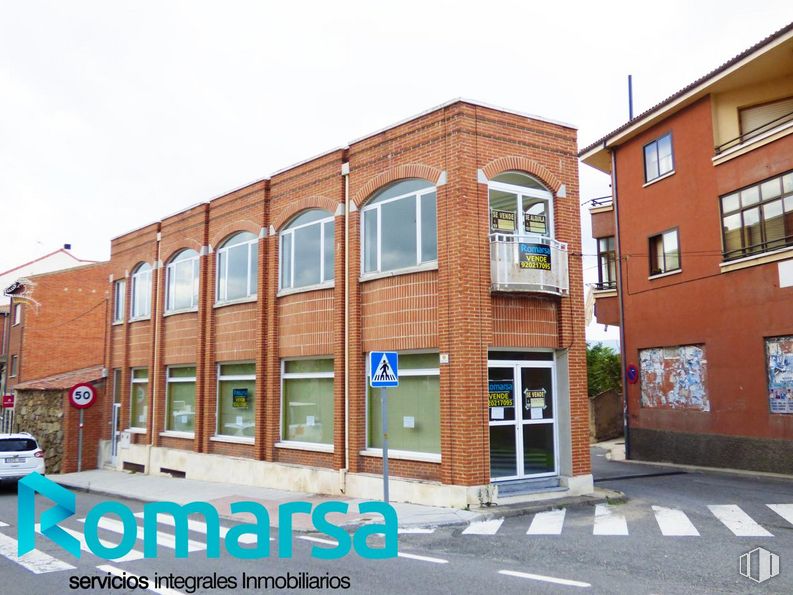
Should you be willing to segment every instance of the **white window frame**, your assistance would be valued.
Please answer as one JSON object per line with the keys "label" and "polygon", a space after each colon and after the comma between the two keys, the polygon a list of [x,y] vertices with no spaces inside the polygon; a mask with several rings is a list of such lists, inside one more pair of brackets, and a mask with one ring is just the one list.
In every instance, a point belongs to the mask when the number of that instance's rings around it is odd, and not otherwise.
{"label": "white window frame", "polygon": [[125,308],[126,280],[122,279],[113,282],[113,323],[122,323],[125,318]]}
{"label": "white window frame", "polygon": [[306,361],[329,360],[335,364],[333,356],[322,356],[298,358],[285,358],[281,360],[280,369],[280,391],[281,395],[280,402],[280,415],[279,432],[280,440],[279,444],[298,447],[306,450],[331,451],[334,445],[333,442],[329,443],[304,442],[302,441],[290,440],[285,437],[284,424],[284,414],[285,400],[284,381],[292,379],[314,379],[329,378],[334,379],[334,428],[336,423],[335,416],[335,372],[316,372],[286,373],[285,369],[287,361]]}
{"label": "white window frame", "polygon": [[[128,429],[134,432],[146,432],[146,421],[143,427],[132,424],[132,408],[133,390],[135,384],[148,384],[151,376],[148,367],[143,366],[141,367],[136,367],[130,368],[130,390],[129,394],[130,412],[130,423]],[[135,378],[135,371],[139,370],[146,370],[147,374],[146,378]],[[148,400],[149,392],[147,389],[147,402]]]}
{"label": "white window frame", "polygon": [[[197,414],[196,400],[197,398],[197,383],[198,371],[197,367],[194,363],[193,365],[175,365],[166,367],[165,386],[164,428],[166,429],[159,435],[193,438],[196,431],[189,432],[167,429],[169,416],[168,411],[171,397],[169,389],[170,384],[187,383],[192,383],[196,386],[194,392],[193,415]],[[176,369],[182,369],[185,368],[195,368],[195,376],[191,377],[170,377],[170,371]]]}
{"label": "white window frame", "polygon": [[242,365],[246,364],[255,366],[255,361],[251,360],[245,360],[239,361],[218,362],[216,365],[216,400],[215,423],[215,432],[213,437],[236,442],[255,443],[255,433],[256,429],[255,422],[256,414],[254,406],[254,437],[243,437],[225,434],[220,432],[220,420],[221,398],[220,385],[222,380],[224,382],[237,381],[256,382],[257,377],[255,372],[251,375],[239,374],[221,376],[222,365]]}
{"label": "white window frame", "polygon": [[[279,273],[278,278],[279,286],[279,290],[283,291],[298,290],[305,290],[325,286],[329,286],[335,282],[335,278],[326,279],[325,272],[325,224],[335,225],[335,217],[331,214],[324,218],[291,227],[287,226],[279,235]],[[295,260],[295,250],[294,231],[308,227],[313,225],[320,225],[320,279],[319,283],[295,287],[294,282]],[[283,285],[283,260],[285,253],[283,247],[284,243],[284,239],[287,235],[291,236],[290,243],[290,267],[289,274],[290,282],[288,286]],[[320,209],[311,209],[300,214],[315,210],[322,210]],[[334,267],[335,265],[335,245],[334,247]]]}
{"label": "white window frame", "polygon": [[[252,285],[252,270],[258,270],[258,262],[252,262],[251,252],[254,245],[258,246],[259,238],[255,237],[252,239],[244,242],[229,244],[234,238],[241,234],[250,232],[241,231],[233,234],[226,239],[222,247],[217,250],[216,264],[216,275],[217,275],[215,296],[216,304],[232,303],[247,300],[253,300],[257,298],[257,287]],[[228,292],[229,250],[247,245],[247,263],[246,286],[246,295],[242,297],[229,299],[226,297]],[[223,279],[217,273],[220,269],[221,258],[225,258],[226,263]]]}
{"label": "white window frame", "polygon": [[[678,226],[653,235],[648,240],[648,250],[651,256],[655,248],[651,245],[657,238],[661,237],[661,245],[662,251],[660,255],[663,262],[664,267],[655,273],[652,267],[655,263],[650,258],[650,278],[652,278],[682,271],[682,264],[679,229]],[[677,248],[677,267],[673,268],[668,268],[666,263],[668,255],[671,255],[671,250],[667,251],[667,236],[674,235]],[[660,256],[656,249],[656,259]]]}
{"label": "white window frame", "polygon": [[[370,432],[370,416],[369,399],[370,391],[379,390],[369,387],[369,379],[371,372],[369,358],[366,356],[365,396],[365,417],[366,448],[360,454],[371,456],[382,456],[382,449],[371,446],[369,442]],[[441,462],[441,454],[418,451],[400,450],[389,447],[389,457],[432,462]],[[440,376],[440,362],[439,368],[399,369],[399,377],[426,376]],[[399,351],[397,355],[424,355],[429,354],[438,355],[440,361],[440,353],[436,351]],[[440,392],[438,398],[440,399]]]}
{"label": "white window frame", "polygon": [[[197,310],[200,293],[200,269],[199,254],[195,251],[190,249],[182,250],[175,254],[169,263],[166,267],[166,304],[165,311],[168,313],[191,311]],[[174,308],[176,276],[175,277],[176,269],[181,266],[189,266],[191,275],[190,284],[191,288],[195,287],[191,294],[190,306],[179,308]],[[193,256],[182,258],[179,257],[188,252],[192,252]]]}
{"label": "white window frame", "polygon": [[17,325],[21,324],[23,312],[22,314],[22,303],[14,303],[14,319],[13,326],[17,326]]}
{"label": "white window frame", "polygon": [[10,368],[9,373],[10,371],[10,377],[17,377],[19,364],[19,359],[18,355],[12,355],[11,357]]}
{"label": "white window frame", "polygon": [[[151,317],[151,308],[152,278],[153,267],[150,267],[145,270],[141,270],[149,263],[141,263],[131,277],[131,297],[130,316],[129,321],[142,320],[147,319]],[[144,295],[145,300],[146,312],[143,313],[136,311],[136,295],[139,288],[140,284],[145,279],[149,287]]]}
{"label": "white window frame", "polygon": [[[554,213],[554,198],[552,193],[548,190],[540,190],[522,186],[502,182],[488,181],[488,219],[490,216],[490,201],[489,190],[498,190],[516,195],[516,211],[517,215],[516,228],[514,233],[491,231],[491,234],[538,237],[555,238]],[[547,235],[531,233],[525,231],[525,212],[523,208],[523,198],[525,197],[546,200],[548,204],[547,212],[548,216]],[[532,177],[522,172],[514,172],[530,177]]]}
{"label": "white window frame", "polygon": [[[361,256],[360,270],[363,277],[377,275],[382,273],[408,271],[433,265],[437,266],[437,187],[432,184],[421,190],[413,191],[370,204],[362,208],[360,217],[361,227]],[[416,262],[405,267],[383,271],[382,266],[382,223],[381,206],[411,197],[416,197]],[[422,261],[422,239],[421,200],[424,195],[435,193],[436,209],[436,259]],[[376,257],[377,265],[375,270],[369,271],[365,270],[366,244],[366,237],[365,216],[366,212],[377,210]],[[377,191],[377,195],[388,187],[384,187]]]}

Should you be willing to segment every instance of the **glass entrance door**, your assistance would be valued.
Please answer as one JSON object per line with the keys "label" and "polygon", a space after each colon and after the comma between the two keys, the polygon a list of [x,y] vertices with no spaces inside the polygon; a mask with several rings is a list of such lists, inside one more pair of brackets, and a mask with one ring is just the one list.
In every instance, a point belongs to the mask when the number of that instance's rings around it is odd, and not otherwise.
{"label": "glass entrance door", "polygon": [[557,475],[558,470],[555,413],[555,369],[552,361],[491,361],[489,367],[488,395],[491,479],[495,481]]}

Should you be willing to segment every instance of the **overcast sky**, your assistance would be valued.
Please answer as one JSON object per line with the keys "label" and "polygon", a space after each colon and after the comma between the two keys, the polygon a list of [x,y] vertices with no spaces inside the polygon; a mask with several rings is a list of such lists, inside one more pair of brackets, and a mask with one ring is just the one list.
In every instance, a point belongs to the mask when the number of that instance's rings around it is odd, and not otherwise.
{"label": "overcast sky", "polygon": [[[0,1],[0,272],[70,242],[78,258],[108,259],[111,238],[232,189],[456,97],[464,97],[576,124],[581,147],[621,124],[627,117],[626,76],[633,73],[635,108],[638,113],[793,20],[793,3],[788,1],[542,2],[515,1],[285,2],[186,2]],[[582,200],[609,193],[608,177],[581,166]],[[586,227],[585,252],[595,252]],[[583,264],[590,276],[594,259]]]}

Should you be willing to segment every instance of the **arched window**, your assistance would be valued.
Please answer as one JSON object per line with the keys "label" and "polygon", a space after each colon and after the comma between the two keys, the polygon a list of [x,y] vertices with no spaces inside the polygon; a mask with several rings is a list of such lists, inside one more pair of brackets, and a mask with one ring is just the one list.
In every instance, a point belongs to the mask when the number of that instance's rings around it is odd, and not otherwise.
{"label": "arched window", "polygon": [[325,210],[313,209],[304,212],[293,219],[281,233],[280,246],[280,289],[289,289],[305,287],[322,284],[334,280],[335,226],[334,217]]}
{"label": "arched window", "polygon": [[190,249],[181,251],[172,258],[166,269],[167,280],[166,301],[166,311],[177,311],[197,308],[198,304],[199,278],[199,257],[197,252]]}
{"label": "arched window", "polygon": [[258,269],[258,239],[255,234],[248,232],[240,232],[227,239],[218,251],[217,260],[217,283],[216,298],[218,302],[223,302],[257,297]]}
{"label": "arched window", "polygon": [[432,183],[421,179],[407,179],[391,184],[373,195],[362,210],[362,265],[364,273],[375,273],[409,268],[437,260],[436,188]]}
{"label": "arched window", "polygon": [[141,263],[134,271],[131,277],[132,286],[131,311],[130,315],[131,319],[145,318],[150,316],[151,312],[151,277],[152,267],[147,263]]}
{"label": "arched window", "polygon": [[491,234],[536,235],[554,238],[553,219],[553,197],[551,192],[531,176],[520,172],[507,172],[494,177],[489,184],[490,224]]}

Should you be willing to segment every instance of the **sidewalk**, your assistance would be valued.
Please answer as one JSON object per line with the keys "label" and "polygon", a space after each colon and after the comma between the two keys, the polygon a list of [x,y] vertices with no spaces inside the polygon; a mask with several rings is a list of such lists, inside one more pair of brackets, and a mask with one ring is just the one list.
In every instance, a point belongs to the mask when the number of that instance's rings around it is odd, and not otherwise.
{"label": "sidewalk", "polygon": [[[145,502],[168,501],[183,504],[196,501],[208,502],[215,507],[222,518],[245,522],[253,521],[252,514],[232,514],[229,507],[233,502],[254,501],[264,506],[269,513],[271,526],[278,527],[278,505],[292,501],[308,501],[314,506],[326,501],[342,501],[349,504],[348,515],[328,514],[327,519],[337,525],[347,524],[354,525],[381,519],[379,515],[362,515],[358,513],[357,504],[366,500],[349,498],[226,483],[202,481],[109,470],[91,470],[76,473],[46,476],[64,487],[99,495],[128,498]],[[620,496],[619,492],[597,489],[595,495],[469,510],[402,503],[391,503],[397,512],[400,528],[404,529],[469,523],[493,518],[525,514],[562,506],[599,503]],[[294,530],[314,531],[310,517],[300,514],[293,517]]]}
{"label": "sidewalk", "polygon": [[[221,517],[238,521],[253,522],[252,514],[231,514],[230,503],[241,501],[256,501],[268,510],[271,526],[278,527],[278,505],[292,501],[308,501],[314,506],[327,501],[342,501],[349,504],[348,515],[330,514],[326,518],[335,524],[360,524],[372,519],[381,519],[379,515],[368,516],[357,513],[357,504],[366,500],[349,498],[342,496],[332,496],[216,482],[211,482],[108,470],[91,470],[82,472],[46,476],[64,487],[99,495],[128,498],[145,502],[168,501],[183,504],[196,501],[208,502],[216,508]],[[421,527],[468,523],[482,517],[482,513],[450,508],[426,506],[403,503],[391,503],[397,512],[400,527]],[[294,515],[293,522],[295,530],[307,531],[315,529],[308,515]]]}

